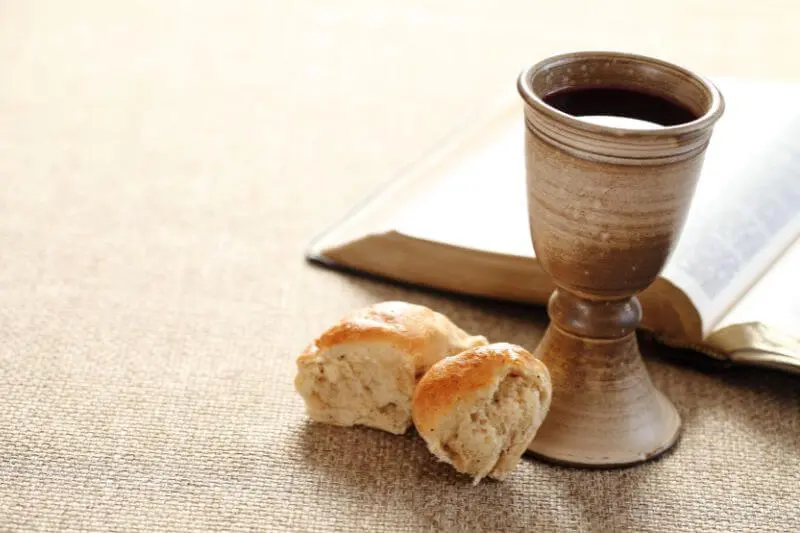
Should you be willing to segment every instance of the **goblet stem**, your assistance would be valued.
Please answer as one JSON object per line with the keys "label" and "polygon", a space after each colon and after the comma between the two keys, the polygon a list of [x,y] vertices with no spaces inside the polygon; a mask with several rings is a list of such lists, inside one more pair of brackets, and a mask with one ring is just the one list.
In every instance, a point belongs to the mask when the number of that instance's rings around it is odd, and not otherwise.
{"label": "goblet stem", "polygon": [[552,295],[548,309],[552,321],[535,353],[549,368],[554,390],[550,411],[528,450],[543,459],[570,465],[602,467],[630,465],[650,459],[669,449],[679,437],[681,421],[676,409],[652,383],[640,353],[635,332],[642,312],[635,297],[611,301],[590,300],[560,289]]}

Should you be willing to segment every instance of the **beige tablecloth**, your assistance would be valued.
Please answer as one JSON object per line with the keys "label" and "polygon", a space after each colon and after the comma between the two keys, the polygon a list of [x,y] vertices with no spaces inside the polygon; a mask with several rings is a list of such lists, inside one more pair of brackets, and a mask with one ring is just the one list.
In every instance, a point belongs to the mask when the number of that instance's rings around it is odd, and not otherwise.
{"label": "beige tablecloth", "polygon": [[795,1],[634,2],[323,1],[64,1],[0,1],[0,531],[89,530],[152,531],[206,530],[329,531],[787,531],[800,529],[800,383],[793,377],[765,372],[710,373],[653,356],[647,358],[654,380],[677,404],[686,427],[676,452],[648,465],[617,471],[584,471],[552,467],[527,458],[506,483],[471,484],[434,460],[414,433],[399,437],[364,429],[339,429],[309,424],[293,388],[294,358],[303,345],[344,312],[383,299],[405,299],[442,309],[467,329],[534,348],[544,326],[542,311],[464,301],[346,276],[306,265],[302,255],[308,240],[476,110],[513,86],[518,69],[544,55],[568,49],[615,48],[659,55],[712,75],[743,75],[800,79],[800,12]]}

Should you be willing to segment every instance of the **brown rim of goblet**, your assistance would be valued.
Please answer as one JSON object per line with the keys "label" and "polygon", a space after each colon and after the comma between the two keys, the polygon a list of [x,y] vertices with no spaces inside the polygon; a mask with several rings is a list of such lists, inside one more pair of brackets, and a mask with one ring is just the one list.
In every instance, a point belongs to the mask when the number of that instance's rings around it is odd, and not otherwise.
{"label": "brown rim of goblet", "polygon": [[[712,82],[689,70],[666,61],[638,54],[608,51],[586,51],[582,52],[570,52],[549,57],[523,70],[517,79],[518,90],[525,103],[536,111],[569,127],[591,133],[616,137],[681,136],[701,131],[710,128],[723,113],[725,104],[722,95]],[[588,122],[553,107],[544,102],[545,97],[560,89],[556,86],[542,93],[534,90],[534,86],[539,76],[546,76],[548,71],[560,66],[593,62],[625,61],[641,71],[646,69],[646,74],[656,80],[660,76],[665,79],[669,77],[682,79],[687,83],[692,85],[691,89],[701,92],[705,104],[699,110],[696,102],[687,100],[674,93],[661,95],[692,111],[698,117],[691,121],[669,126],[657,126],[639,129],[605,126]],[[633,76],[626,83],[627,89],[653,92],[652,88]],[[573,89],[581,85],[573,85]]]}

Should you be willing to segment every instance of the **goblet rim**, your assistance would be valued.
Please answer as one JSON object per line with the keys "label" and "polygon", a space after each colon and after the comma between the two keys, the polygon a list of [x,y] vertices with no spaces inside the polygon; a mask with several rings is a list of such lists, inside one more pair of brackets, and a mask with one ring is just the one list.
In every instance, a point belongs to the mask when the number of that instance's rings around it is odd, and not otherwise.
{"label": "goblet rim", "polygon": [[[725,107],[724,96],[711,80],[689,69],[666,60],[647,55],[611,50],[588,50],[567,52],[549,56],[523,69],[517,79],[518,92],[526,104],[559,121],[584,131],[621,137],[631,136],[638,137],[655,137],[691,134],[711,127],[723,114]],[[571,61],[577,58],[612,59],[624,59],[636,61],[675,71],[697,81],[710,97],[710,104],[705,112],[694,120],[674,125],[664,126],[659,125],[652,128],[630,128],[602,125],[586,121],[562,111],[546,103],[533,89],[531,81],[534,74],[543,67]]]}

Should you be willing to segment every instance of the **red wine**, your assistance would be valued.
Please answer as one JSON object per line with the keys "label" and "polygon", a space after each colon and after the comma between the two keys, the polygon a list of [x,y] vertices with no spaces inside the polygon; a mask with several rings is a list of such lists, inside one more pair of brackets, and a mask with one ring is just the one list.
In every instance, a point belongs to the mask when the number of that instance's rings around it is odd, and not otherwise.
{"label": "red wine", "polygon": [[561,111],[579,118],[583,116],[614,116],[635,119],[663,126],[671,126],[690,122],[698,118],[696,114],[674,101],[660,96],[634,90],[602,87],[580,87],[557,91],[544,97],[544,102]]}

